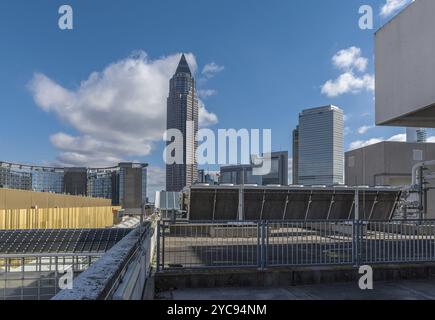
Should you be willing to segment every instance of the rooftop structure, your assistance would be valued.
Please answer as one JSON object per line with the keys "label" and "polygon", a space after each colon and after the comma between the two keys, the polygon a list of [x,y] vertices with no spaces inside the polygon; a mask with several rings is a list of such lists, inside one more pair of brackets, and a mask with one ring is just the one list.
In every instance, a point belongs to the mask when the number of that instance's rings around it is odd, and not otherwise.
{"label": "rooftop structure", "polygon": [[435,127],[435,79],[433,75],[435,71],[435,34],[433,30],[433,19],[435,15],[435,0],[419,0],[413,2],[405,9],[388,23],[376,32],[375,38],[376,74],[376,124],[381,125],[433,128]]}
{"label": "rooftop structure", "polygon": [[238,220],[242,221],[273,220],[336,220],[353,219],[355,212],[355,192],[359,191],[361,204],[359,210],[359,219],[392,219],[401,193],[399,188],[379,187],[375,188],[363,187],[299,187],[291,186],[285,187],[243,186],[193,186],[185,191],[186,201],[187,219],[195,221],[231,221]]}

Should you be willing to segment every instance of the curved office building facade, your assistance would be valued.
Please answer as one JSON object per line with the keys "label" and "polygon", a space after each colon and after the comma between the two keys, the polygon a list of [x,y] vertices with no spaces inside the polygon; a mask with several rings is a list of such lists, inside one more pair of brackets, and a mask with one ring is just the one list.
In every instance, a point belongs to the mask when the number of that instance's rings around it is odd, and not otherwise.
{"label": "curved office building facade", "polygon": [[120,205],[126,208],[139,208],[147,202],[147,164],[131,163],[120,163],[117,167],[103,168],[64,168],[24,165],[5,162],[0,162],[0,188],[27,190],[38,192],[44,192],[77,195],[99,198],[112,199],[113,205]]}

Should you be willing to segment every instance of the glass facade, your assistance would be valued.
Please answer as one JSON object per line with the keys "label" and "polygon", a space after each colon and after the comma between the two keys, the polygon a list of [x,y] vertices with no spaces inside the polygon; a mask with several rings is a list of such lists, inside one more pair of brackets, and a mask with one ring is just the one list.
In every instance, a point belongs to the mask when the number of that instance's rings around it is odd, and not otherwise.
{"label": "glass facade", "polygon": [[[80,187],[84,195],[91,197],[111,199],[113,204],[123,206],[127,204],[138,208],[147,203],[147,164],[124,163],[112,168],[62,168],[29,166],[0,162],[0,188],[18,189],[38,192],[65,193],[74,194],[67,190],[73,190]],[[78,195],[82,193],[73,193]]]}
{"label": "glass facade", "polygon": [[113,194],[112,187],[112,180],[114,175],[116,175],[116,171],[107,171],[89,170],[88,175],[87,188],[88,196],[93,197],[111,199]]}
{"label": "glass facade", "polygon": [[24,190],[32,190],[32,181],[31,172],[21,169],[15,169],[8,167],[0,167],[0,187],[3,188],[15,189]]}
{"label": "glass facade", "polygon": [[344,113],[340,108],[333,106],[327,106],[318,108],[305,110],[299,115],[299,130],[298,173],[298,183],[304,185],[338,185],[344,183]]}
{"label": "glass facade", "polygon": [[64,172],[63,170],[39,168],[35,168],[31,170],[31,176],[32,190],[38,192],[64,193]]}

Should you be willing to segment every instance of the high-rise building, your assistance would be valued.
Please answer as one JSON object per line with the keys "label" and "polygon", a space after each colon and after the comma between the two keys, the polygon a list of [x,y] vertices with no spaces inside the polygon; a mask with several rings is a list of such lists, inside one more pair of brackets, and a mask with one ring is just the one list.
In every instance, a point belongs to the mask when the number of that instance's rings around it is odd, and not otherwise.
{"label": "high-rise building", "polygon": [[298,126],[293,130],[292,139],[293,156],[292,163],[292,184],[295,185],[299,184],[299,175],[298,177],[299,171],[298,173],[299,167],[299,126]]}
{"label": "high-rise building", "polygon": [[344,183],[344,114],[342,110],[334,105],[327,106],[305,110],[299,115],[299,137],[298,160],[298,183],[304,185],[336,185]]}
{"label": "high-rise building", "polygon": [[122,205],[124,209],[138,209],[145,205],[147,201],[147,191],[146,187],[147,183],[147,165],[138,164],[130,163],[120,163],[119,166],[120,169],[119,174],[119,200]]}
{"label": "high-rise building", "polygon": [[427,133],[426,129],[422,128],[407,128],[406,131],[406,142],[411,143],[423,143],[427,142]]}
{"label": "high-rise building", "polygon": [[[194,79],[184,54],[183,54],[176,71],[170,82],[169,96],[167,100],[167,129],[177,129],[183,134],[183,164],[166,164],[166,191],[179,192],[186,186],[190,186],[196,182],[198,178],[198,172],[195,157],[197,146],[197,142],[195,138],[198,128],[198,116],[199,112],[198,105],[198,99],[196,95],[196,87]],[[168,145],[174,142],[172,140]]]}

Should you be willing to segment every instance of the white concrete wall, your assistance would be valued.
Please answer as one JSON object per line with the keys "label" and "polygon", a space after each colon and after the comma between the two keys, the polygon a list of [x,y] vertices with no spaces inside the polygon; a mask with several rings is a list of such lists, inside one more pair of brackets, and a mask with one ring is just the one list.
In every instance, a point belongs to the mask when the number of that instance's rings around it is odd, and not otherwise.
{"label": "white concrete wall", "polygon": [[[435,0],[417,0],[396,17],[377,32],[375,37],[376,47],[376,124],[393,124],[388,122],[396,118],[422,109],[435,104],[435,31],[434,27],[435,13]],[[435,121],[423,117],[418,120],[422,122],[422,127],[435,127]]]}

